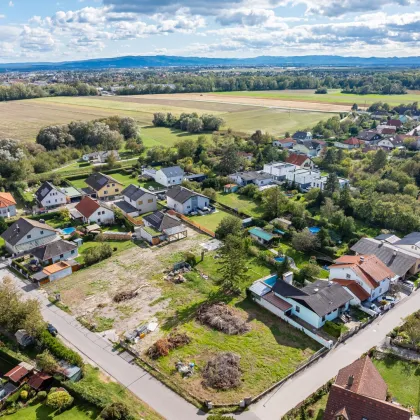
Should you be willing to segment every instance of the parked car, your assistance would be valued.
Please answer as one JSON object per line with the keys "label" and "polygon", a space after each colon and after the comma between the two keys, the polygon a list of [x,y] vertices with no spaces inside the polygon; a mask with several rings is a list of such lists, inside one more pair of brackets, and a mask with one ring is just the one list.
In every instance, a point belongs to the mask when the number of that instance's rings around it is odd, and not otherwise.
{"label": "parked car", "polygon": [[53,336],[57,336],[58,332],[58,331],[52,324],[48,324],[47,327],[48,332]]}
{"label": "parked car", "polygon": [[404,280],[403,282],[402,280],[403,285],[413,290],[414,290],[415,286],[414,282],[408,280]]}
{"label": "parked car", "polygon": [[380,313],[381,311],[375,304],[371,303],[368,302],[368,303],[362,305],[369,309],[377,313]]}
{"label": "parked car", "polygon": [[396,301],[397,300],[393,297],[388,295],[380,299],[390,303],[395,303]]}

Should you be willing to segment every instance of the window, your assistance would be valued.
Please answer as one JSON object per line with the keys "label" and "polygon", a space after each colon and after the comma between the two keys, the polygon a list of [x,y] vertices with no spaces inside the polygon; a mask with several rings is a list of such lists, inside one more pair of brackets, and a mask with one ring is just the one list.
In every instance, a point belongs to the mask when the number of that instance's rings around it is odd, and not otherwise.
{"label": "window", "polygon": [[297,313],[300,313],[300,307],[298,306],[297,305],[295,309]]}
{"label": "window", "polygon": [[115,185],[116,184],[112,184],[113,188]]}
{"label": "window", "polygon": [[117,188],[116,187],[115,192],[119,192],[119,189]]}
{"label": "window", "polygon": [[108,184],[107,187],[108,188],[111,186]]}
{"label": "window", "polygon": [[44,233],[43,229],[42,231],[41,229],[40,234],[43,235]]}
{"label": "window", "polygon": [[349,279],[351,278],[351,275],[350,274],[346,274],[346,278]]}
{"label": "window", "polygon": [[31,235],[27,235],[27,239],[31,239]]}
{"label": "window", "polygon": [[139,205],[142,205],[143,203],[142,199],[141,201],[140,199],[138,202]]}
{"label": "window", "polygon": [[64,254],[60,254],[60,258],[63,258],[64,256]]}
{"label": "window", "polygon": [[322,323],[323,322],[325,321],[325,317],[324,315],[321,319]]}
{"label": "window", "polygon": [[153,203],[153,199],[149,199],[148,202],[149,203]]}
{"label": "window", "polygon": [[97,211],[97,215],[100,215],[101,214],[100,210],[98,213]]}
{"label": "window", "polygon": [[108,191],[104,191],[104,194],[108,194]]}
{"label": "window", "polygon": [[105,211],[102,211],[102,214],[105,214]]}
{"label": "window", "polygon": [[74,254],[75,252],[75,250],[71,250],[71,254]]}

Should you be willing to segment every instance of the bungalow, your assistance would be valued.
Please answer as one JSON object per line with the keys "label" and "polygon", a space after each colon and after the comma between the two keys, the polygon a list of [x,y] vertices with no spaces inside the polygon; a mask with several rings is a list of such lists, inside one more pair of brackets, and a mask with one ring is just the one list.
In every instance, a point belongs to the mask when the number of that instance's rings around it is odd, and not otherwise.
{"label": "bungalow", "polygon": [[313,137],[311,132],[298,131],[294,134],[293,134],[292,138],[297,141],[312,141]]}
{"label": "bungalow", "polygon": [[380,134],[375,130],[363,130],[363,131],[359,133],[357,137],[359,140],[363,140],[365,142],[374,143],[378,141],[382,138],[381,134]]}
{"label": "bungalow", "polygon": [[140,233],[141,237],[151,244],[156,245],[162,241],[168,240],[171,241],[187,237],[187,228],[183,225],[181,220],[175,216],[161,211],[157,211],[143,218],[144,225],[140,229]]}
{"label": "bungalow", "polygon": [[287,138],[283,139],[275,140],[271,144],[275,147],[282,147],[283,149],[287,149],[291,148],[296,144],[297,144],[296,140],[295,140],[292,138]]}
{"label": "bungalow", "polygon": [[293,272],[283,274],[283,280],[272,275],[268,278],[259,280],[252,285],[249,290],[254,301],[276,315],[300,329],[329,348],[331,344],[324,339],[317,337],[317,330],[321,328],[327,321],[331,321],[341,316],[344,312],[348,310],[352,295],[346,291],[343,287],[337,284],[323,280],[319,280],[300,289],[292,285],[293,277]]}
{"label": "bungalow", "polygon": [[41,271],[34,274],[32,278],[36,283],[41,284],[45,284],[71,275],[73,271],[73,267],[78,263],[70,261],[67,262],[65,261],[60,261],[56,263],[46,267]]}
{"label": "bungalow", "polygon": [[269,245],[271,242],[275,237],[274,235],[258,227],[255,227],[249,230],[249,232],[250,236],[255,240],[261,244],[265,245]]}
{"label": "bungalow", "polygon": [[16,215],[16,202],[12,195],[13,194],[11,194],[7,192],[0,192],[0,217],[7,218],[12,217]]}
{"label": "bungalow", "polygon": [[85,223],[109,224],[113,224],[115,220],[115,215],[112,209],[102,202],[94,200],[86,195],[75,207],[70,213],[72,217],[76,219],[81,219]]}
{"label": "bungalow", "polygon": [[292,153],[286,158],[286,163],[292,164],[297,166],[301,168],[313,169],[314,165],[311,159],[311,158],[306,155],[302,154]]}
{"label": "bungalow", "polygon": [[353,149],[360,148],[364,143],[363,141],[354,137],[352,137],[342,142],[335,142],[334,145],[336,147],[350,150]]}
{"label": "bungalow", "polygon": [[155,181],[163,186],[168,187],[181,184],[184,178],[184,170],[178,166],[173,166],[175,167],[162,168],[157,171],[154,176]]}
{"label": "bungalow", "polygon": [[403,124],[401,120],[397,119],[391,119],[387,121],[387,125],[396,127],[397,128],[403,127],[402,126]]}
{"label": "bungalow", "polygon": [[110,199],[120,195],[124,185],[120,182],[110,176],[98,172],[90,175],[85,181],[85,182],[93,191],[99,199]]}
{"label": "bungalow", "polygon": [[67,197],[60,189],[56,187],[50,182],[46,181],[41,186],[36,192],[35,195],[37,201],[40,207],[46,208],[50,208],[54,207],[63,206],[67,203]]}
{"label": "bungalow", "polygon": [[110,156],[114,157],[117,162],[121,159],[117,150],[112,150],[110,151],[101,151],[93,152],[88,154],[84,154],[82,157],[82,161],[88,162],[105,163]]}
{"label": "bungalow", "polygon": [[388,401],[388,386],[369,357],[365,356],[340,370],[335,380],[330,389],[327,403],[323,417],[324,420],[383,420],[387,419],[391,420],[410,420],[411,416],[410,410],[399,405]]}
{"label": "bungalow", "polygon": [[60,239],[39,247],[32,251],[33,257],[42,265],[49,265],[58,262],[76,258],[78,255],[78,248],[75,243]]}
{"label": "bungalow", "polygon": [[269,175],[262,171],[250,171],[248,172],[239,172],[229,175],[228,178],[232,179],[235,183],[241,186],[245,186],[250,184],[254,184],[258,186],[263,186],[268,185],[272,183],[272,179]]}
{"label": "bungalow", "polygon": [[157,196],[144,188],[136,186],[131,184],[122,191],[122,195],[124,200],[113,203],[117,207],[126,215],[129,215],[134,217],[142,214],[152,212],[157,210]]}
{"label": "bungalow", "polygon": [[46,224],[41,222],[25,218],[20,218],[7,229],[1,236],[4,240],[7,251],[13,254],[29,251],[38,247],[59,239],[58,232],[57,230]]}
{"label": "bungalow", "polygon": [[172,209],[180,213],[185,215],[198,210],[202,210],[208,207],[210,203],[210,199],[204,195],[198,193],[181,186],[177,186],[170,188],[167,192],[167,206]]}
{"label": "bungalow", "polygon": [[404,144],[403,139],[400,138],[402,137],[397,136],[395,137],[394,137],[383,139],[378,142],[378,146],[385,148],[389,150],[395,149],[398,148],[403,148]]}
{"label": "bungalow", "polygon": [[352,280],[358,284],[367,292],[369,296],[367,300],[372,301],[383,295],[385,295],[389,289],[390,284],[392,280],[398,277],[378,258],[374,255],[354,256],[345,255],[339,258],[329,268],[329,278],[331,281],[336,280]]}

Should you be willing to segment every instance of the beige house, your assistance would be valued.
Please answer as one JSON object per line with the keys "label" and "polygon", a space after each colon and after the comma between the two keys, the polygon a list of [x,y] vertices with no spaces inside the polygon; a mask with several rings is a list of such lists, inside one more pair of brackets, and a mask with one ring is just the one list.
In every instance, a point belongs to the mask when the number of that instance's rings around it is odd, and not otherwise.
{"label": "beige house", "polygon": [[120,196],[124,186],[123,184],[110,176],[98,172],[90,175],[84,182],[95,192],[98,199],[106,200],[114,198],[116,196]]}

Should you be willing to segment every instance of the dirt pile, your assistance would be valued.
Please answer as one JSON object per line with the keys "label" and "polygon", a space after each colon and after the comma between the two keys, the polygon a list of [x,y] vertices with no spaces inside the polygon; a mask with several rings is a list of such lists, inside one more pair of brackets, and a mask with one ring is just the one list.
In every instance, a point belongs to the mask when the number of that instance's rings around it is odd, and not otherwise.
{"label": "dirt pile", "polygon": [[250,326],[235,313],[234,309],[223,303],[217,303],[215,304],[205,304],[197,311],[197,320],[201,323],[208,326],[230,335],[238,335],[250,331]]}
{"label": "dirt pile", "polygon": [[205,385],[214,389],[226,390],[238,387],[241,383],[241,373],[239,364],[240,360],[240,356],[234,353],[226,352],[217,355],[209,361],[203,371],[204,385]]}
{"label": "dirt pile", "polygon": [[172,333],[167,337],[160,339],[155,343],[148,349],[147,354],[150,358],[154,359],[158,359],[159,357],[163,357],[168,355],[170,350],[184,346],[190,343],[191,341],[187,334],[183,333]]}
{"label": "dirt pile", "polygon": [[138,291],[136,290],[132,291],[122,291],[118,293],[113,297],[113,301],[117,303],[123,302],[134,298],[138,296]]}

